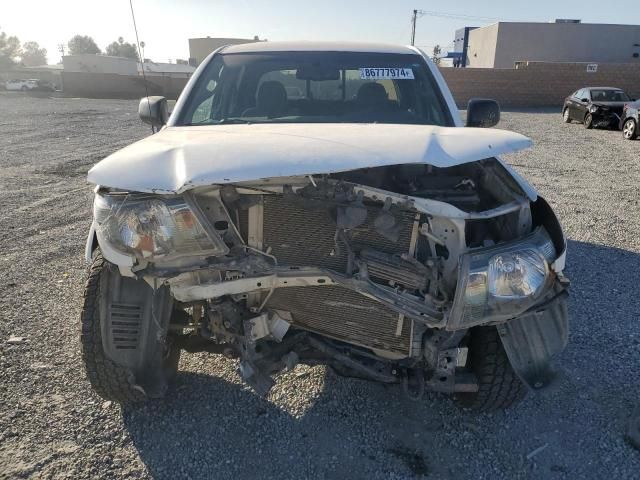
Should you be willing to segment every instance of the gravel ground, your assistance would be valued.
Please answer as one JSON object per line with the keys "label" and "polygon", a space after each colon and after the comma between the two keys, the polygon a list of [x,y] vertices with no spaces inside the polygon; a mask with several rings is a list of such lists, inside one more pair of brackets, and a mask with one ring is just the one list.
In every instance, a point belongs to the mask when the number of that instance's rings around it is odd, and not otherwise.
{"label": "gravel ground", "polygon": [[[640,454],[622,440],[626,421],[640,399],[640,303],[637,284],[640,270],[640,141],[626,143],[619,132],[594,130],[563,124],[557,111],[506,112],[500,127],[531,135],[537,147],[507,158],[555,206],[570,240],[567,273],[573,281],[571,301],[572,327],[569,348],[559,357],[560,380],[546,395],[530,395],[523,403],[504,413],[475,415],[459,411],[446,396],[432,394],[419,404],[405,399],[398,388],[338,377],[320,367],[302,367],[281,376],[269,399],[260,399],[238,381],[233,361],[204,354],[184,354],[177,383],[170,399],[127,411],[94,395],[85,379],[78,346],[78,323],[85,272],[83,248],[90,221],[91,188],[85,181],[86,170],[103,156],[149,133],[137,119],[135,101],[56,99],[0,94],[0,392],[0,478],[289,478],[544,478],[638,478]],[[11,335],[25,338],[16,344],[8,343]]]}

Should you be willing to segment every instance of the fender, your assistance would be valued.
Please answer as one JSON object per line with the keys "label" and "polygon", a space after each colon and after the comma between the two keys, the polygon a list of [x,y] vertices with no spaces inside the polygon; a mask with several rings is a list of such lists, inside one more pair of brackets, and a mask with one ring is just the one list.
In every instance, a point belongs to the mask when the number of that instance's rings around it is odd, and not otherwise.
{"label": "fender", "polygon": [[86,242],[85,249],[85,260],[87,264],[91,264],[93,251],[98,247],[98,242],[97,238],[96,231],[95,221],[92,221]]}

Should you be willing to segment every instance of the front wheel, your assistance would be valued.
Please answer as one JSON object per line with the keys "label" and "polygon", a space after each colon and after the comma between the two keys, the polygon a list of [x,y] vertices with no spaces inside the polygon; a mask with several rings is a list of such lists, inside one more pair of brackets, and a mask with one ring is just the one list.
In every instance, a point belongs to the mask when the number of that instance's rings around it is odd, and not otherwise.
{"label": "front wheel", "polygon": [[[108,264],[98,249],[94,254],[85,286],[84,297],[84,302],[81,314],[81,327],[80,338],[82,357],[88,379],[92,387],[102,398],[124,404],[138,403],[148,399],[144,389],[138,385],[133,370],[118,365],[105,354],[102,337],[102,325],[100,299],[107,297],[101,293],[101,289],[106,288],[108,284]],[[157,366],[158,373],[168,381],[174,376],[177,370],[180,357],[180,349],[168,347],[165,352],[161,361],[162,364]]]}
{"label": "front wheel", "polygon": [[469,368],[477,377],[479,388],[477,392],[456,394],[455,399],[460,406],[477,411],[493,411],[507,408],[520,401],[524,398],[527,392],[526,387],[513,370],[503,346],[496,327],[476,327],[471,332],[471,338],[469,344]]}
{"label": "front wheel", "polygon": [[637,126],[634,119],[631,118],[626,120],[623,126],[623,135],[624,139],[629,140],[635,140],[638,136]]}
{"label": "front wheel", "polygon": [[571,123],[571,118],[569,108],[565,108],[563,114],[563,119],[564,123]]}
{"label": "front wheel", "polygon": [[593,117],[591,113],[587,113],[584,119],[584,127],[587,129],[592,129],[593,127]]}

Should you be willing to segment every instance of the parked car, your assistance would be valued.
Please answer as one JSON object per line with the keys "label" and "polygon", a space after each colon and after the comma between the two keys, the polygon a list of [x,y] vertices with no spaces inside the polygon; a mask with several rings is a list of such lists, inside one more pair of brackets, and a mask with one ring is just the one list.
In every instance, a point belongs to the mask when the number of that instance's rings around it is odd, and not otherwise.
{"label": "parked car", "polygon": [[629,140],[633,140],[637,138],[639,134],[638,129],[640,125],[640,101],[636,101],[634,102],[625,104],[623,108],[623,114],[622,114],[619,126],[623,133],[623,138]]}
{"label": "parked car", "polygon": [[[469,102],[465,126],[442,75],[424,53],[416,48],[360,44],[267,42],[225,47],[210,55],[185,88],[169,118],[164,97],[142,98],[138,114],[160,131],[109,156],[90,169],[87,180],[96,185],[94,215],[85,250],[90,267],[81,317],[81,344],[87,375],[94,389],[105,398],[126,403],[164,395],[182,351],[205,351],[239,358],[238,374],[260,395],[266,395],[275,382],[272,375],[300,363],[330,365],[339,374],[401,386],[409,397],[420,400],[426,390],[453,393],[460,405],[479,410],[505,408],[522,398],[528,389],[541,389],[552,381],[551,357],[566,347],[568,327],[565,236],[552,209],[499,155],[530,147],[532,141],[519,134],[490,128],[500,120],[497,102],[480,98]],[[285,75],[305,93],[302,99],[289,99],[283,83],[273,79]]]}
{"label": "parked car", "polygon": [[54,91],[54,86],[49,82],[37,79],[14,79],[12,80],[8,80],[5,84],[6,90],[21,91]]}
{"label": "parked car", "polygon": [[573,120],[582,122],[587,129],[595,127],[613,127],[618,128],[622,113],[625,103],[632,101],[624,91],[620,89],[611,87],[585,87],[575,92],[565,99],[562,112],[565,123],[569,123]]}
{"label": "parked car", "polygon": [[5,82],[5,86],[6,90],[13,91],[26,91],[31,89],[31,85],[29,84],[29,80],[23,79],[12,79]]}

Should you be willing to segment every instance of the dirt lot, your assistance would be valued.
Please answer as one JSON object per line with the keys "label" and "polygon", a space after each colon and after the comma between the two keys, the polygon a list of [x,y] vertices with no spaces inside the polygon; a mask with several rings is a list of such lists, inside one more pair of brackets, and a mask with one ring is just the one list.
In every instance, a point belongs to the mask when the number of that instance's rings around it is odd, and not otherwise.
{"label": "dirt lot", "polygon": [[[460,412],[447,397],[433,394],[418,404],[405,399],[399,389],[338,377],[322,368],[299,368],[281,377],[269,399],[259,399],[238,381],[233,361],[202,355],[183,355],[179,377],[170,399],[127,412],[93,394],[85,379],[78,347],[78,323],[85,272],[83,248],[90,221],[91,187],[84,181],[87,168],[111,152],[149,133],[136,118],[136,102],[75,99],[36,99],[20,95],[0,94],[0,407],[0,478],[130,478],[415,478],[632,478],[640,473],[640,454],[623,441],[624,424],[640,398],[640,297],[637,292],[640,267],[640,141],[624,142],[619,132],[584,129],[578,124],[564,125],[557,111],[505,113],[500,127],[521,132],[535,139],[535,149],[506,158],[556,207],[570,241],[567,273],[573,281],[571,301],[572,329],[568,350],[559,358],[560,380],[547,395],[530,395],[524,403],[504,413],[479,415]],[[25,338],[16,344],[7,343],[11,335]]]}

